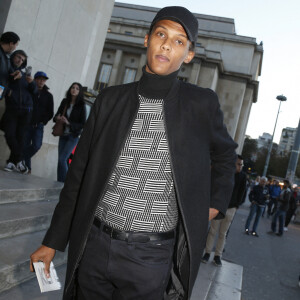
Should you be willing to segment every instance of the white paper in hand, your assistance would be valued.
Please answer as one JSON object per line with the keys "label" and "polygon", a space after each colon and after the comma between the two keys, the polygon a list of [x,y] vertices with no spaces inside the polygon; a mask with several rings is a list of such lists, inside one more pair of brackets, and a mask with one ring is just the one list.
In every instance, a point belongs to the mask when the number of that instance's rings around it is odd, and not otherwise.
{"label": "white paper in hand", "polygon": [[44,272],[44,263],[42,262],[35,262],[37,263],[33,263],[38,282],[42,293],[45,292],[57,290],[61,289],[61,284],[57,275],[56,271],[52,262],[50,264],[50,276],[51,277],[47,278]]}

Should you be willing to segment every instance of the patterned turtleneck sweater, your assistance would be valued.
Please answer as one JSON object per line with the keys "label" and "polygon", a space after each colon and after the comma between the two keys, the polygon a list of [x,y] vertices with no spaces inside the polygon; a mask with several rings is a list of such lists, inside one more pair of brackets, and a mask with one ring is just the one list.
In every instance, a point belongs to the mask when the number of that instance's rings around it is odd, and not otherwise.
{"label": "patterned turtleneck sweater", "polygon": [[119,158],[97,207],[96,213],[96,217],[110,226],[114,228],[126,231],[145,232],[163,232],[171,230],[175,228],[178,220],[178,210],[176,200],[170,161],[169,149],[165,130],[163,104],[165,98],[172,85],[176,79],[178,71],[166,76],[160,76],[153,74],[147,73],[144,67],[138,90],[139,98],[139,107],[135,121],[127,137],[124,145],[120,153]]}

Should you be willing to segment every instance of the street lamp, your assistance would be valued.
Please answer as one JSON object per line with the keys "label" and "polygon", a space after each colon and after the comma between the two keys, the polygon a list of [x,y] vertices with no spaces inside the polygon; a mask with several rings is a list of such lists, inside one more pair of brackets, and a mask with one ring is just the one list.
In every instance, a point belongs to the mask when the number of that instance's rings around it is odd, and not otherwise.
{"label": "street lamp", "polygon": [[278,117],[280,111],[281,103],[282,101],[286,101],[288,99],[285,96],[281,95],[277,96],[276,99],[280,101],[280,102],[276,119],[275,124],[271,141],[269,145],[268,152],[264,168],[263,175],[264,176],[266,176],[269,163],[271,153],[273,142],[273,140],[276,128]]}

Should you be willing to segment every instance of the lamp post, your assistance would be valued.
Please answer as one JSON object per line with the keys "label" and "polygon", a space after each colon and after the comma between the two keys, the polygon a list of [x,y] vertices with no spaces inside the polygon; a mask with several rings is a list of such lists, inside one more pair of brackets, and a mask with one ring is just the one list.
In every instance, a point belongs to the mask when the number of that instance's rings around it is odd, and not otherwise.
{"label": "lamp post", "polygon": [[266,176],[269,163],[270,159],[271,152],[273,143],[273,140],[276,128],[278,117],[280,111],[281,103],[282,101],[286,101],[288,99],[285,96],[281,95],[277,96],[276,99],[280,101],[280,102],[277,115],[273,132],[272,138],[269,145],[267,156],[263,172],[263,176]]}

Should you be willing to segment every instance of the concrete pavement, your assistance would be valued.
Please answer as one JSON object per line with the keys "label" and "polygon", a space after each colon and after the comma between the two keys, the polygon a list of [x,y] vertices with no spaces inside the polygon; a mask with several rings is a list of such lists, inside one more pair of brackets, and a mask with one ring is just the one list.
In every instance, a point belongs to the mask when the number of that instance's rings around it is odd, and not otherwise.
{"label": "concrete pavement", "polygon": [[300,272],[300,225],[291,223],[288,231],[281,237],[267,234],[270,229],[271,220],[265,217],[261,219],[257,229],[259,236],[258,238],[244,234],[244,228],[246,220],[248,216],[250,203],[246,199],[246,203],[238,210],[231,227],[224,253],[223,258],[227,260],[243,266],[244,270],[243,274],[242,297],[243,300],[300,300],[300,289],[298,285],[298,279]]}

